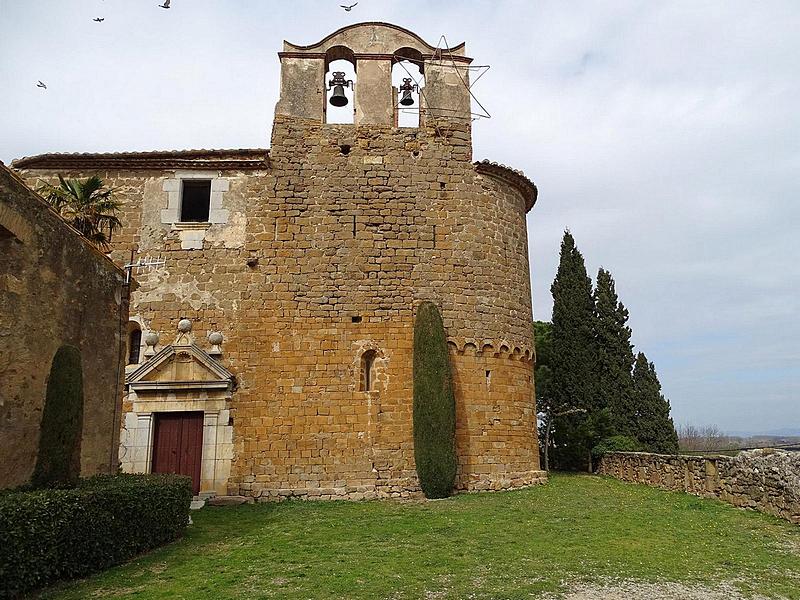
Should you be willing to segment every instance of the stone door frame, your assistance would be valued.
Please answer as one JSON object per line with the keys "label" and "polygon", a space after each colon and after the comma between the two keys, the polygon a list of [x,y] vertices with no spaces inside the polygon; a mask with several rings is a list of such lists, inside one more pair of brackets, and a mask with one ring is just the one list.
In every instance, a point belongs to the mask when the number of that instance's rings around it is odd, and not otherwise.
{"label": "stone door frame", "polygon": [[[233,385],[233,375],[213,358],[194,344],[167,346],[130,374],[126,381],[131,409],[125,414],[120,442],[120,459],[123,472],[148,473],[152,472],[155,414],[165,412],[203,412],[203,436],[201,460],[200,493],[226,495],[233,456],[232,429],[229,406]],[[199,370],[208,379],[178,380],[165,379],[158,376],[159,367],[174,357],[180,357],[196,362]]]}

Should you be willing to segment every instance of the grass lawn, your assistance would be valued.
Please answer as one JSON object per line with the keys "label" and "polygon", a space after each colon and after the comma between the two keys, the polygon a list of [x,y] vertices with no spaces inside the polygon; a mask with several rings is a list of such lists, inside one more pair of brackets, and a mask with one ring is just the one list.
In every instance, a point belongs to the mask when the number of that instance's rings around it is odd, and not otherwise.
{"label": "grass lawn", "polygon": [[593,476],[553,475],[548,485],[514,492],[470,494],[433,502],[289,502],[225,508],[208,507],[193,513],[194,522],[182,540],[94,577],[44,591],[41,598],[325,598],[531,598],[544,591],[560,591],[566,583],[630,579],[642,582],[672,581],[711,586],[730,581],[746,595],[757,593],[770,597],[800,598],[800,527],[765,515],[738,510],[721,503]]}

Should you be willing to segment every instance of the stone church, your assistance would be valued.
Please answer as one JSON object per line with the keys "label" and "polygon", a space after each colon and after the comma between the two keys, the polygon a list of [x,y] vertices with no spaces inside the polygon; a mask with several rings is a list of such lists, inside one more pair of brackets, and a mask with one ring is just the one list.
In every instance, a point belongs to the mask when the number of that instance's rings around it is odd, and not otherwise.
{"label": "stone church", "polygon": [[[523,173],[489,161],[472,161],[469,59],[463,45],[438,49],[408,30],[387,23],[362,23],[343,28],[311,46],[283,43],[280,90],[269,149],[203,150],[93,154],[45,154],[16,160],[12,166],[32,185],[63,175],[71,179],[99,175],[122,203],[122,230],[114,234],[111,257],[119,266],[148,258],[152,266],[134,269],[119,459],[125,472],[181,472],[193,477],[196,493],[236,494],[266,499],[288,496],[352,499],[418,495],[412,432],[412,346],[415,306],[427,299],[439,305],[448,335],[457,406],[458,490],[506,489],[541,482],[546,477],[539,467],[533,370],[532,307],[525,217],[536,201],[537,189]],[[419,84],[393,85],[393,73],[401,62],[420,72]],[[331,106],[346,104],[352,123],[330,123]],[[400,111],[411,103],[419,109],[415,126],[400,126]],[[353,70],[350,77],[332,69],[343,61]]]}

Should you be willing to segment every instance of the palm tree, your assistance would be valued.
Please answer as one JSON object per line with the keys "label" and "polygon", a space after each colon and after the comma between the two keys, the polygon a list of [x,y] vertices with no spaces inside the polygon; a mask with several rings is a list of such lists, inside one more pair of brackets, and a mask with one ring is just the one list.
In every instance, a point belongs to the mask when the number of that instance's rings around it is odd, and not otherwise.
{"label": "palm tree", "polygon": [[109,251],[113,232],[122,226],[115,214],[122,204],[112,199],[113,189],[104,189],[104,183],[99,177],[93,176],[83,181],[77,179],[65,180],[63,176],[58,175],[60,186],[44,183],[37,189],[61,216],[91,242],[105,252]]}

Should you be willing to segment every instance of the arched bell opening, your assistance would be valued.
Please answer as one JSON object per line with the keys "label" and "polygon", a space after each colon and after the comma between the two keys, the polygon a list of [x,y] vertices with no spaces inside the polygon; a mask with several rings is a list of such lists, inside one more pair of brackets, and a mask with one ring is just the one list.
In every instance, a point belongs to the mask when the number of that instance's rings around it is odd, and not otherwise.
{"label": "arched bell opening", "polygon": [[411,48],[401,48],[394,53],[394,59],[392,67],[392,84],[395,96],[395,122],[398,127],[419,127],[421,121],[424,81],[424,62],[420,52]]}
{"label": "arched bell opening", "polygon": [[326,70],[324,84],[326,90],[324,107],[325,123],[332,124],[353,124],[355,120],[355,109],[356,61],[353,52],[344,46],[334,46],[327,51],[325,61]]}

